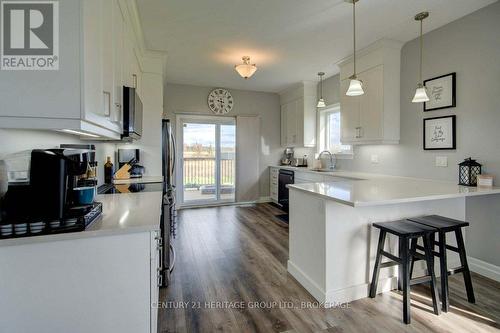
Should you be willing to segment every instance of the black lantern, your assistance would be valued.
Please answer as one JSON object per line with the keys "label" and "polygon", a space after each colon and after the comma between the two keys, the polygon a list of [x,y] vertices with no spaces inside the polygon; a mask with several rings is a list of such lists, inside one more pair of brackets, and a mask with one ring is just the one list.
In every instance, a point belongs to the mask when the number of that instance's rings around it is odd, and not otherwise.
{"label": "black lantern", "polygon": [[472,186],[477,186],[477,176],[481,174],[481,164],[469,157],[459,164],[459,185]]}

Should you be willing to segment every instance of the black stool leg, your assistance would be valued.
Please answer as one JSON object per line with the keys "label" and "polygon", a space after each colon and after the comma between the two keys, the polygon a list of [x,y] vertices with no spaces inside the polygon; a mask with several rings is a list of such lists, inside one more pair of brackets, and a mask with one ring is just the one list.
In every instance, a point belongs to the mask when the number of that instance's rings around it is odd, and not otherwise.
{"label": "black stool leg", "polygon": [[449,308],[449,296],[448,281],[447,264],[446,241],[446,232],[439,232],[439,252],[440,264],[441,286],[441,296],[442,308],[443,312],[448,312]]}
{"label": "black stool leg", "polygon": [[475,303],[475,297],[474,295],[472,281],[468,264],[466,256],[465,246],[462,234],[461,229],[457,229],[455,232],[459,253],[461,264],[464,270],[463,275],[466,288],[467,296],[469,303]]}
{"label": "black stool leg", "polygon": [[433,304],[434,313],[437,315],[440,315],[439,298],[436,282],[436,278],[434,272],[434,256],[432,252],[431,243],[431,234],[424,235],[424,242],[425,254],[427,266],[428,274],[431,279],[431,292]]}
{"label": "black stool leg", "polygon": [[418,240],[417,238],[413,238],[411,241],[410,250],[410,280],[413,274],[414,264],[415,260],[416,248]]}
{"label": "black stool leg", "polygon": [[382,254],[380,253],[383,251],[386,237],[386,231],[381,230],[380,233],[379,237],[375,263],[372,280],[370,288],[370,291],[369,296],[373,299],[376,295],[378,280],[380,268]]}
{"label": "black stool leg", "polygon": [[402,278],[403,300],[403,320],[405,324],[410,324],[411,320],[410,307],[410,283],[409,260],[409,252],[408,243],[409,239],[405,237],[400,237],[400,242],[402,243],[400,247],[401,251],[400,257],[402,261],[402,275],[401,273]]}
{"label": "black stool leg", "polygon": [[[401,291],[403,290],[402,285],[403,278],[403,274],[402,272],[403,268],[402,264],[399,264],[398,267],[398,290]],[[403,259],[403,251],[402,246],[403,248],[403,243],[404,239],[401,237],[399,237],[398,242],[398,254],[399,258]]]}

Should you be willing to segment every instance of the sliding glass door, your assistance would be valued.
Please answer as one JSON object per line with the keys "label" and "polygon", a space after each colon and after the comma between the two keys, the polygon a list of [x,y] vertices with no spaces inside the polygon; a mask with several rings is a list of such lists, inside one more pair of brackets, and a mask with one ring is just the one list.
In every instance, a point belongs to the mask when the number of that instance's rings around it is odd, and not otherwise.
{"label": "sliding glass door", "polygon": [[234,202],[236,185],[235,180],[236,148],[236,128],[234,119],[225,117],[196,117],[183,117],[178,121],[181,127],[182,151],[181,171],[182,175],[182,204],[187,205],[195,205],[212,204],[222,202]]}

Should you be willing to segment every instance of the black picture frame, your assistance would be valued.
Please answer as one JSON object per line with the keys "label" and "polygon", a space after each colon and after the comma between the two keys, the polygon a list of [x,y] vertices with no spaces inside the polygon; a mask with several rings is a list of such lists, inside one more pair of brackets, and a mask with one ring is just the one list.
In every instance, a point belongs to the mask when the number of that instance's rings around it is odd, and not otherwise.
{"label": "black picture frame", "polygon": [[[456,116],[454,115],[450,115],[446,116],[436,117],[427,118],[423,119],[423,149],[426,150],[455,150],[456,148]],[[452,147],[438,148],[427,148],[426,135],[426,122],[430,120],[443,119],[445,118],[451,118],[452,120]]]}
{"label": "black picture frame", "polygon": [[452,72],[452,73],[447,74],[436,77],[429,79],[423,81],[423,85],[426,86],[427,82],[430,82],[435,80],[444,78],[450,76],[452,77],[452,93],[451,104],[445,106],[430,108],[427,107],[428,102],[424,102],[423,108],[424,112],[431,111],[439,110],[449,108],[456,107],[456,72]]}

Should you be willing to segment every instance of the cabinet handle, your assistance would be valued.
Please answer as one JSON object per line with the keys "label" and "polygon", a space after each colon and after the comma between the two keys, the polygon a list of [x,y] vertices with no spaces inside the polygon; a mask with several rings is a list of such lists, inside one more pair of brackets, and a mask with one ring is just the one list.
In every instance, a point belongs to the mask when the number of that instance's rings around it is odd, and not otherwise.
{"label": "cabinet handle", "polygon": [[163,275],[160,273],[158,273],[158,277],[157,275],[158,279],[157,286],[160,287],[163,285]]}
{"label": "cabinet handle", "polygon": [[111,93],[107,91],[103,91],[104,99],[104,116],[109,117],[111,116]]}
{"label": "cabinet handle", "polygon": [[137,80],[137,76],[136,74],[132,74],[133,82],[133,86],[136,90],[137,89],[137,85],[138,81]]}
{"label": "cabinet handle", "polygon": [[117,110],[117,116],[115,120],[115,122],[120,123],[122,120],[122,107],[121,103],[115,103],[115,107]]}
{"label": "cabinet handle", "polygon": [[159,264],[158,271],[161,273],[163,270],[163,241],[162,237],[159,236],[155,237],[155,238],[157,242],[157,248],[159,256]]}

